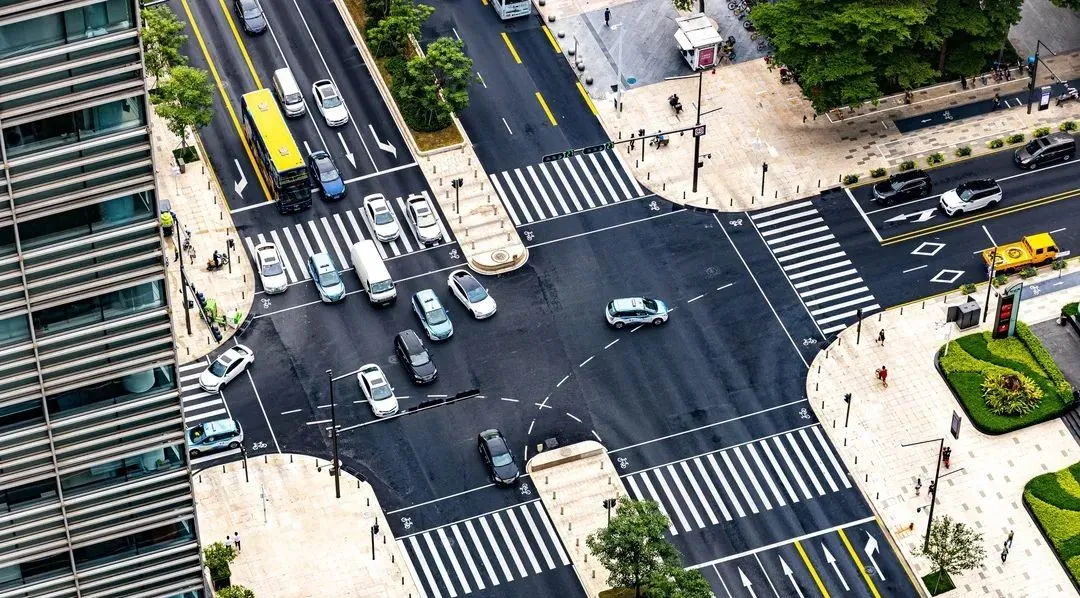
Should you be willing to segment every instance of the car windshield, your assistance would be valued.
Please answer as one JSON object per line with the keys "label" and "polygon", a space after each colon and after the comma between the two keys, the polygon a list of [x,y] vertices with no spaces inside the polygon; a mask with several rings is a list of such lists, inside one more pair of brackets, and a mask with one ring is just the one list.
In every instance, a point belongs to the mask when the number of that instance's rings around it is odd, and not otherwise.
{"label": "car windshield", "polygon": [[242,2],[241,5],[242,11],[244,18],[252,19],[260,16],[261,12],[257,4],[253,2]]}
{"label": "car windshield", "polygon": [[283,270],[281,263],[277,261],[273,261],[264,264],[262,271],[264,276],[276,276],[282,274]]}
{"label": "car windshield", "polygon": [[376,282],[371,283],[370,287],[371,293],[380,293],[389,291],[393,289],[394,285],[393,280],[388,280],[384,281]]}
{"label": "car windshield", "polygon": [[426,351],[421,351],[421,352],[410,355],[410,363],[414,366],[420,366],[425,364],[429,362],[429,357]]}
{"label": "car windshield", "polygon": [[906,183],[906,181],[900,180],[895,180],[891,182],[890,186],[893,191],[898,191],[902,189]]}
{"label": "car windshield", "polygon": [[338,180],[340,177],[338,172],[330,160],[317,160],[316,164],[319,174],[320,180],[323,182],[332,182]]}
{"label": "car windshield", "polygon": [[212,363],[209,368],[209,372],[213,375],[218,377],[222,376],[225,372],[227,367],[226,363],[219,359]]}
{"label": "car windshield", "polygon": [[336,271],[327,271],[329,272],[324,272],[319,275],[319,284],[324,287],[334,286],[340,283],[340,277]]}
{"label": "car windshield", "polygon": [[322,105],[326,108],[333,108],[343,105],[340,97],[332,92],[323,99]]}
{"label": "car windshield", "polygon": [[444,323],[447,319],[446,312],[441,307],[426,312],[426,318],[429,323],[435,325]]}
{"label": "car windshield", "polygon": [[1034,153],[1042,147],[1049,145],[1049,141],[1044,138],[1039,138],[1030,142],[1025,148],[1028,153]]}
{"label": "car windshield", "polygon": [[433,226],[435,223],[435,219],[431,211],[425,207],[421,207],[416,210],[417,222],[418,225],[424,227]]}
{"label": "car windshield", "polygon": [[964,202],[970,202],[975,192],[973,189],[965,187],[960,187],[957,194],[960,200]]}
{"label": "car windshield", "polygon": [[658,306],[655,300],[650,299],[646,298],[643,298],[642,301],[643,304],[646,309],[651,312],[655,312],[658,311]]}
{"label": "car windshield", "polygon": [[380,380],[378,385],[373,385],[371,389],[372,400],[377,401],[388,399],[392,396],[392,392],[389,386]]}
{"label": "car windshield", "polygon": [[374,221],[376,225],[384,225],[393,223],[394,221],[393,215],[388,211],[377,211],[374,217]]}
{"label": "car windshield", "polygon": [[[492,464],[497,467],[507,466],[513,462],[511,455],[507,452],[501,452],[492,455]],[[505,447],[502,448],[505,450]]]}
{"label": "car windshield", "polygon": [[468,300],[472,303],[476,303],[482,301],[487,298],[488,294],[482,286],[477,285],[471,287],[466,285],[466,295]]}

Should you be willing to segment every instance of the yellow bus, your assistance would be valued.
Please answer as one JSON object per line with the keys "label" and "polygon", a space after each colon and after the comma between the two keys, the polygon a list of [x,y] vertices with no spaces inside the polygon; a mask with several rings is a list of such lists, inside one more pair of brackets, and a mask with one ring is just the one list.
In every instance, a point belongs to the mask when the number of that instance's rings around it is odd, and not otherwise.
{"label": "yellow bus", "polygon": [[245,132],[255,152],[259,166],[265,172],[270,183],[271,192],[281,214],[300,211],[309,208],[312,203],[308,172],[304,159],[278,107],[272,92],[265,88],[242,95],[241,104]]}

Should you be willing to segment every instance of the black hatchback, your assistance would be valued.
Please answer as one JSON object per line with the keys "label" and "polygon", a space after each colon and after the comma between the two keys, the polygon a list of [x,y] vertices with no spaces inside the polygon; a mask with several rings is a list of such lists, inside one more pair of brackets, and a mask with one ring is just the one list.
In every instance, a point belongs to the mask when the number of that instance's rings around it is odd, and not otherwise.
{"label": "black hatchback", "polygon": [[482,432],[478,435],[478,449],[488,468],[491,479],[495,484],[506,486],[514,484],[520,476],[520,471],[515,461],[504,436],[496,429],[490,429]]}
{"label": "black hatchback", "polygon": [[437,378],[438,371],[422,341],[415,331],[408,329],[397,334],[394,341],[396,357],[409,374],[413,381],[419,384],[425,384],[433,382]]}
{"label": "black hatchback", "polygon": [[874,185],[873,190],[875,202],[885,205],[891,205],[916,199],[929,195],[933,189],[929,176],[922,170],[911,170],[892,175],[888,180],[880,182]]}
{"label": "black hatchback", "polygon": [[264,33],[268,30],[268,24],[260,5],[256,0],[234,0],[234,9],[238,18],[242,22],[242,27],[246,33],[258,35]]}

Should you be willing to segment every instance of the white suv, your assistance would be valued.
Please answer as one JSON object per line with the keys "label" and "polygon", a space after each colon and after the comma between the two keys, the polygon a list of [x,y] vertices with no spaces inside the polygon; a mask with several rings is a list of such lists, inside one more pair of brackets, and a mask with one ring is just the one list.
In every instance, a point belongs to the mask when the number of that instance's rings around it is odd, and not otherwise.
{"label": "white suv", "polygon": [[962,213],[970,212],[997,205],[1002,199],[1003,195],[1000,187],[997,182],[991,179],[978,179],[963,183],[955,189],[942,193],[940,200],[940,207],[950,217]]}

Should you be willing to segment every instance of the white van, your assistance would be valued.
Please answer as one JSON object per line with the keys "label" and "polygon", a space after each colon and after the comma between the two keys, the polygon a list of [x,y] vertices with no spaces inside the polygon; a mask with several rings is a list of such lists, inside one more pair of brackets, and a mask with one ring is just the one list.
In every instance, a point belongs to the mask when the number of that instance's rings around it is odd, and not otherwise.
{"label": "white van", "polygon": [[380,255],[374,242],[370,240],[362,240],[351,247],[350,254],[354,268],[363,288],[366,292],[371,303],[376,304],[387,304],[393,302],[396,298],[396,290],[395,285]]}
{"label": "white van", "polygon": [[306,114],[306,107],[301,90],[289,68],[282,68],[274,71],[273,78],[274,93],[281,104],[286,117],[297,117]]}

